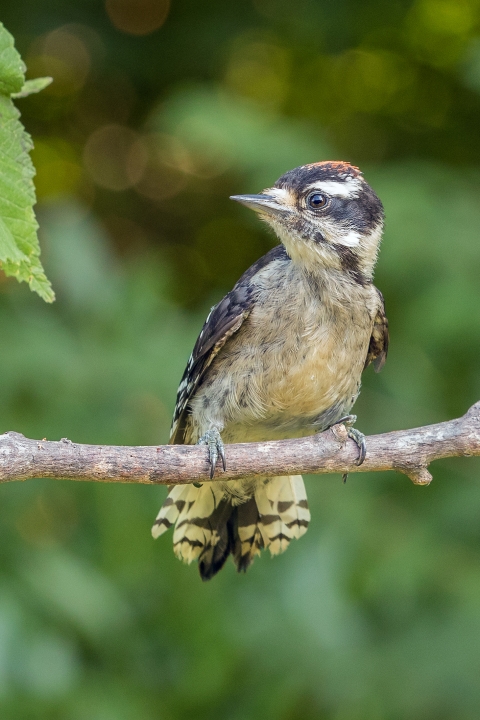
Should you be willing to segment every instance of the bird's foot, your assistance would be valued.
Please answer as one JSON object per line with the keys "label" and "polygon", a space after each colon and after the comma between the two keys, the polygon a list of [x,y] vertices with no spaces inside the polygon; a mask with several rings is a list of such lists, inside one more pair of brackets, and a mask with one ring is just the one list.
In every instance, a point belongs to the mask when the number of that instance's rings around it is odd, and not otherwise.
{"label": "bird's foot", "polygon": [[[336,422],[333,427],[341,424],[345,426],[347,432],[347,436],[354,441],[359,449],[359,455],[355,465],[359,466],[364,462],[366,455],[366,444],[365,435],[357,429],[353,427],[357,419],[357,415],[347,415]],[[342,477],[343,482],[345,483],[349,473],[345,473]]]}
{"label": "bird's foot", "polygon": [[198,440],[198,445],[205,445],[208,447],[208,451],[210,467],[210,478],[212,479],[214,475],[219,455],[222,461],[223,470],[226,471],[226,462],[224,445],[220,433],[217,428],[213,428],[206,431],[204,435]]}

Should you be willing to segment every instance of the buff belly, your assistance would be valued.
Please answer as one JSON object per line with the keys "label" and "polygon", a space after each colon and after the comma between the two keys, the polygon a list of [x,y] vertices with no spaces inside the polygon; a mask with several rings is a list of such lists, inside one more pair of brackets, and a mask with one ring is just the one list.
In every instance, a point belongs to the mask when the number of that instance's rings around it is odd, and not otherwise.
{"label": "buff belly", "polygon": [[371,321],[369,316],[363,318],[363,332],[345,334],[340,323],[328,332],[320,326],[309,332],[297,332],[273,344],[266,342],[246,345],[242,340],[242,330],[227,351],[219,356],[212,371],[193,399],[187,441],[195,443],[205,431],[213,426],[219,429],[225,442],[249,442],[305,436],[323,430],[350,411],[359,392],[361,377],[371,331]]}

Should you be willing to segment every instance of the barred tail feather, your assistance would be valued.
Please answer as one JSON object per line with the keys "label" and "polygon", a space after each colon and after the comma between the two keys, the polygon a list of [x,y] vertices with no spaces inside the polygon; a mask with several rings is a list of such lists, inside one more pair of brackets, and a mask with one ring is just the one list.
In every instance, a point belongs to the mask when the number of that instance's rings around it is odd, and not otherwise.
{"label": "barred tail feather", "polygon": [[306,532],[310,518],[304,484],[301,476],[273,477],[267,481],[259,480],[255,487],[254,495],[243,503],[233,505],[231,501],[237,499],[226,492],[223,483],[205,483],[199,488],[192,485],[173,486],[155,521],[152,531],[153,537],[158,537],[175,524],[173,540],[174,551],[178,558],[189,564],[197,558],[202,579],[207,580],[214,576],[223,566],[230,553],[239,572],[246,570],[263,548],[268,548],[272,555],[284,552],[293,538],[298,538]]}
{"label": "barred tail feather", "polygon": [[152,528],[152,534],[154,538],[158,537],[175,524],[180,514],[186,505],[190,491],[191,485],[176,485],[169,488],[169,493],[157,516],[154,524]]}
{"label": "barred tail feather", "polygon": [[265,547],[274,555],[284,552],[288,547],[292,539],[301,537],[307,530],[310,519],[310,515],[305,488],[302,476],[279,476],[272,478],[268,483],[260,482],[257,486],[255,493],[255,499],[261,519],[259,525]]}
{"label": "barred tail feather", "polygon": [[[223,555],[229,545],[225,538],[227,521],[232,509],[230,504],[224,499],[224,492],[217,483],[205,483],[199,488],[191,484],[172,487],[162,507],[159,512],[152,530],[153,537],[157,538],[168,529],[174,525],[173,543],[175,555],[188,564],[197,559],[203,554],[207,554],[211,563],[216,566],[220,561],[219,557]],[[222,566],[229,553],[223,559]]]}
{"label": "barred tail feather", "polygon": [[234,557],[234,561],[239,572],[245,572],[256,556],[260,555],[261,551],[264,547],[264,542],[260,527],[261,519],[255,498],[253,497],[246,502],[236,507],[237,522],[236,523],[236,540]]}

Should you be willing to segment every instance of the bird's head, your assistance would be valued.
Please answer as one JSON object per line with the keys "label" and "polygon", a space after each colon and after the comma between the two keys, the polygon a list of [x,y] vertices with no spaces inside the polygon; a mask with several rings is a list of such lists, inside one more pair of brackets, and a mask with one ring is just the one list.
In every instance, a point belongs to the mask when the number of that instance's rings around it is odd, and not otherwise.
{"label": "bird's head", "polygon": [[359,281],[371,281],[382,232],[384,215],[382,203],[356,167],[344,162],[321,162],[301,166],[286,173],[278,179],[274,186],[257,195],[238,195],[231,198],[256,211],[275,231],[293,261],[304,265],[306,269],[313,272],[319,266],[341,269],[350,273]]}

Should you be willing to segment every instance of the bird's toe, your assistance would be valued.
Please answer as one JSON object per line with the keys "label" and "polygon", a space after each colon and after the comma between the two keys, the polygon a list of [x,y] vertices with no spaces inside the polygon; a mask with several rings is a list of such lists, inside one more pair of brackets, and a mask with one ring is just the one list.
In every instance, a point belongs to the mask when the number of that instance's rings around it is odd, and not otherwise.
{"label": "bird's toe", "polygon": [[204,433],[197,444],[202,445],[206,445],[208,449],[208,458],[210,465],[210,478],[212,479],[214,475],[219,455],[222,461],[223,470],[226,471],[226,461],[224,445],[220,433],[217,428],[212,428]]}

